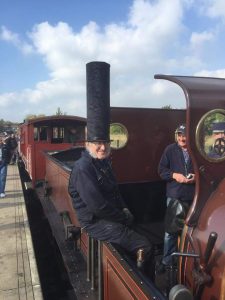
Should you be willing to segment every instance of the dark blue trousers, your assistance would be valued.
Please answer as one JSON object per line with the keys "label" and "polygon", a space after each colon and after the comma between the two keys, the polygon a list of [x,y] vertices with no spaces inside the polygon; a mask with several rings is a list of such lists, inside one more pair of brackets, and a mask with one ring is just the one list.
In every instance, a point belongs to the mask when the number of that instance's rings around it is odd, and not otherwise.
{"label": "dark blue trousers", "polygon": [[84,228],[91,237],[102,241],[106,241],[117,244],[131,254],[136,256],[137,251],[141,248],[144,250],[145,258],[149,258],[152,254],[152,246],[148,239],[126,226],[122,224],[105,220],[100,220]]}

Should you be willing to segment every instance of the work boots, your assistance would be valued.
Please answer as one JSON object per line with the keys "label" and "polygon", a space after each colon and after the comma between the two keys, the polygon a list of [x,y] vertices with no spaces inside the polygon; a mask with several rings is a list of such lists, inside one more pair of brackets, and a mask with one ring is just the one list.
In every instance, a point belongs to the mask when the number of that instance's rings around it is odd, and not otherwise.
{"label": "work boots", "polygon": [[137,251],[137,265],[138,269],[139,269],[148,277],[153,281],[154,281],[155,277],[155,261],[153,251],[152,251],[149,253],[145,253],[144,248],[143,250],[142,248]]}

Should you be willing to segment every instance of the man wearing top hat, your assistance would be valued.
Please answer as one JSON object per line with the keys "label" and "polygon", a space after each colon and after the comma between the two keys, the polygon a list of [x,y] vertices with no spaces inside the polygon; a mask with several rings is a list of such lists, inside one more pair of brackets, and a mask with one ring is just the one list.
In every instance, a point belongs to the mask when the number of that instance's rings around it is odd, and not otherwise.
{"label": "man wearing top hat", "polygon": [[208,154],[209,157],[212,158],[216,159],[217,158],[221,158],[225,156],[225,122],[217,122],[213,124],[212,129],[213,136],[214,142],[211,150]]}
{"label": "man wearing top hat", "polygon": [[87,130],[86,149],[79,160],[75,162],[69,181],[69,192],[81,226],[92,237],[99,240],[111,242],[120,246],[128,252],[135,256],[139,249],[143,249],[145,257],[149,259],[152,254],[152,246],[148,240],[130,228],[133,222],[133,216],[127,207],[119,191],[117,183],[111,167],[109,156],[110,154],[110,140],[109,136],[110,114],[109,87],[109,65],[103,62],[92,62],[87,64]]}

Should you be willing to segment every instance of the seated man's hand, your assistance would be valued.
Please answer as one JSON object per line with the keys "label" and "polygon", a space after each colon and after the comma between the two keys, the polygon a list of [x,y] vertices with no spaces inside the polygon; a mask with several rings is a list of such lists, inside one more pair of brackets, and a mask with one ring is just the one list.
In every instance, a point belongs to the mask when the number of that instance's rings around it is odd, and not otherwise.
{"label": "seated man's hand", "polygon": [[133,215],[128,208],[124,208],[123,211],[125,215],[126,221],[125,219],[125,224],[129,226],[133,223],[134,219],[134,216]]}

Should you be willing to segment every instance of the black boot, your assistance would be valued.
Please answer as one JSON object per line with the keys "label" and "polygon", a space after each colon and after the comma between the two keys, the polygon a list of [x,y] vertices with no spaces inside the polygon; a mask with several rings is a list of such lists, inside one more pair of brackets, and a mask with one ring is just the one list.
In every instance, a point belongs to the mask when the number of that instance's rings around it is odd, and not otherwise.
{"label": "black boot", "polygon": [[137,267],[148,277],[154,282],[155,278],[155,261],[154,257],[153,252],[145,254],[143,249],[139,249],[137,252]]}

